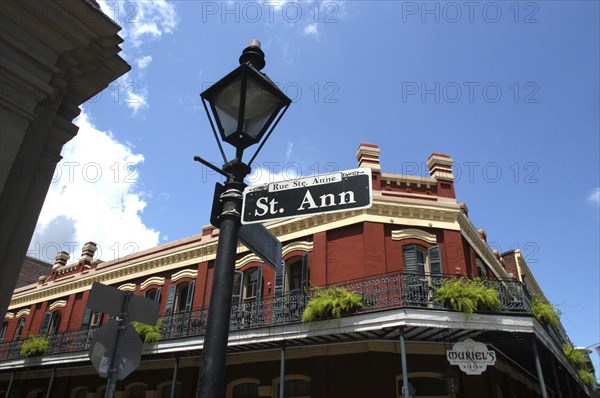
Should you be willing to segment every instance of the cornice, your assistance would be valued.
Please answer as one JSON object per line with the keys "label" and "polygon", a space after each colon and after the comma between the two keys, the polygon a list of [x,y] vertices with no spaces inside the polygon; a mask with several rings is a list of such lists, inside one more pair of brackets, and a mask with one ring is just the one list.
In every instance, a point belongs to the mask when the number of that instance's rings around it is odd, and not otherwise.
{"label": "cornice", "polygon": [[[282,257],[284,257],[291,252],[296,251],[302,251],[309,252],[313,250],[313,243],[304,241],[295,241],[282,247]],[[247,255],[236,261],[235,269],[239,269],[250,263],[255,262],[264,262],[260,257],[253,253]]]}
{"label": "cornice", "polygon": [[464,214],[459,213],[458,218],[458,222],[460,226],[460,231],[463,236],[471,245],[484,262],[485,261],[496,276],[500,278],[508,278],[508,275],[506,271],[501,265],[486,242],[482,240],[478,231],[468,218]]}
{"label": "cornice", "polygon": [[427,232],[419,229],[402,229],[400,230],[393,230],[391,233],[392,240],[415,239],[419,239],[429,243],[433,244],[437,243],[437,239],[436,235]]}

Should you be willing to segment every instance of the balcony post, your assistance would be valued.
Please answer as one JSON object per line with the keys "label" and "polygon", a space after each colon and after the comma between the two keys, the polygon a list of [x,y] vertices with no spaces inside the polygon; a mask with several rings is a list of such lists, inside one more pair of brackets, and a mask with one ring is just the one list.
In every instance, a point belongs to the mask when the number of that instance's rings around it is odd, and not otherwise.
{"label": "balcony post", "polygon": [[280,374],[279,393],[279,398],[284,398],[285,386],[285,340],[282,344],[281,348],[280,359]]}
{"label": "balcony post", "polygon": [[179,358],[177,355],[175,358],[175,365],[173,370],[172,385],[171,384],[170,398],[174,398],[175,397],[176,389],[177,376],[179,365]]}
{"label": "balcony post", "polygon": [[558,377],[556,361],[554,357],[552,357],[552,366],[553,376],[555,383],[555,387],[557,395],[558,398],[563,398],[562,393],[559,381],[559,377]]}
{"label": "balcony post", "polygon": [[46,398],[50,398],[52,396],[51,393],[54,381],[56,368],[52,368],[52,371],[48,386],[47,391],[45,396]]}
{"label": "balcony post", "polygon": [[10,397],[11,396],[12,388],[13,383],[16,371],[15,373],[14,370],[11,374],[11,375],[8,386],[6,392],[6,397]]}
{"label": "balcony post", "polygon": [[402,389],[402,398],[409,398],[409,387],[407,367],[407,362],[405,342],[404,332],[404,328],[402,325],[399,330],[400,342],[401,363],[402,369],[403,386]]}
{"label": "balcony post", "polygon": [[564,374],[567,387],[568,393],[569,398],[574,398],[573,395],[571,387],[571,384],[568,371],[563,372],[563,374]]}
{"label": "balcony post", "polygon": [[542,398],[547,398],[547,394],[546,389],[544,378],[539,357],[535,335],[532,335],[531,339],[534,357],[537,373],[539,383],[542,396]]}

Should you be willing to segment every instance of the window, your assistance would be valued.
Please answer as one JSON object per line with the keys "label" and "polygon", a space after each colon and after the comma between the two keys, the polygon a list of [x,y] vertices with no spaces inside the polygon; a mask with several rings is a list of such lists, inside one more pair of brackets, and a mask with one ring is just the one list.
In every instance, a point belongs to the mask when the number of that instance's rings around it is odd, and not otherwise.
{"label": "window", "polygon": [[232,309],[230,329],[238,329],[242,327],[257,326],[260,322],[262,315],[262,290],[263,280],[262,265],[251,269],[244,272],[236,271],[234,279],[234,286],[232,296]]}
{"label": "window", "polygon": [[[171,398],[171,392],[172,384],[169,382],[165,382],[167,383],[160,384],[157,389],[158,394],[157,397],[160,398]],[[181,398],[181,384],[182,383],[178,382],[175,385],[175,391],[174,398]]]}
{"label": "window", "polygon": [[[448,389],[448,382],[440,375],[429,372],[424,372],[420,374],[418,373],[413,375],[409,374],[409,391],[411,397],[420,398],[446,398],[450,396]],[[403,383],[402,376],[396,376],[397,397],[402,398],[402,391]]]}
{"label": "window", "polygon": [[163,321],[163,333],[166,333],[172,337],[183,336],[188,335],[190,330],[191,316],[192,307],[195,288],[195,282],[191,281],[168,286],[165,310],[165,317]]}
{"label": "window", "polygon": [[233,387],[232,394],[232,398],[259,398],[258,391],[258,387],[259,387],[258,383],[248,382],[242,383],[237,385]]}
{"label": "window", "polygon": [[487,276],[487,273],[484,266],[482,262],[478,257],[476,260],[476,266],[477,270],[476,270],[478,278],[479,277],[483,277]]}
{"label": "window", "polygon": [[405,288],[403,294],[404,302],[421,305],[429,301],[432,294],[432,288],[440,286],[443,280],[442,276],[442,267],[441,256],[439,246],[435,246],[428,249],[418,245],[412,244],[404,247],[403,251],[405,274]]}
{"label": "window", "polygon": [[45,313],[43,318],[39,333],[41,335],[52,335],[57,333],[59,328],[61,317],[60,311],[56,311],[52,313],[48,312]]}
{"label": "window", "polygon": [[[284,396],[287,398],[306,398],[310,397],[310,378],[305,376],[297,375],[286,376],[284,387]],[[280,382],[277,378],[273,384],[274,392],[272,395],[274,397],[279,398],[279,394]]]}
{"label": "window", "polygon": [[126,387],[125,392],[125,396],[128,398],[145,398],[146,396],[147,385],[140,383],[136,384]]}
{"label": "window", "polygon": [[45,394],[44,391],[38,388],[39,389],[36,389],[31,391],[27,394],[27,398],[44,398]]}
{"label": "window", "polygon": [[22,333],[25,323],[25,319],[23,318],[21,318],[18,323],[13,340],[15,340],[15,341],[19,339]]}
{"label": "window", "polygon": [[149,289],[149,290],[145,292],[144,297],[154,301],[160,302],[161,294],[161,289],[160,287],[158,288]]}
{"label": "window", "polygon": [[4,339],[8,326],[8,321],[7,323],[6,321],[2,323],[2,327],[0,331],[0,342],[1,344],[4,340]]}
{"label": "window", "polygon": [[88,393],[88,388],[83,386],[73,389],[71,392],[70,398],[86,398]]}
{"label": "window", "polygon": [[101,312],[96,311],[92,311],[91,309],[86,307],[82,320],[82,324],[81,328],[83,329],[88,328],[99,327],[102,323],[103,315],[105,315]]}
{"label": "window", "polygon": [[310,274],[308,264],[308,253],[301,257],[295,257],[290,259],[285,262],[284,266],[276,270],[275,279],[273,321],[274,323],[294,320],[300,320],[303,310],[306,305],[306,298],[304,294],[309,286]]}

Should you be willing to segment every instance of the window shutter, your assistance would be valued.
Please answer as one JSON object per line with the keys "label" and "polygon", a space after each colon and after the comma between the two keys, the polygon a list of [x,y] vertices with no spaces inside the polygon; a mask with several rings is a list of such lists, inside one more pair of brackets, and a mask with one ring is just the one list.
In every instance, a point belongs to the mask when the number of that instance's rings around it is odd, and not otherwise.
{"label": "window shutter", "polygon": [[439,246],[435,246],[429,249],[428,250],[429,258],[431,273],[433,275],[441,275],[442,273],[442,264]]}
{"label": "window shutter", "polygon": [[160,303],[161,297],[161,291],[162,287],[159,286],[156,291],[155,300],[155,301]]}
{"label": "window shutter", "polygon": [[92,311],[90,308],[86,307],[83,317],[82,322],[82,328],[85,328],[89,326],[92,313]]}
{"label": "window shutter", "polygon": [[42,335],[46,335],[48,332],[52,315],[50,312],[46,312],[44,315],[40,329],[39,334]]}
{"label": "window shutter", "polygon": [[303,257],[302,260],[302,287],[304,291],[307,291],[309,287],[310,283],[310,276],[308,254],[307,252]]}
{"label": "window shutter", "polygon": [[194,297],[195,283],[194,281],[193,281],[189,283],[188,287],[187,296],[186,300],[185,311],[189,311],[192,309],[193,297]]}
{"label": "window shutter", "polygon": [[262,298],[263,278],[263,265],[260,265],[257,271],[258,273],[257,285],[256,300],[261,300]]}
{"label": "window shutter", "polygon": [[15,334],[13,338],[14,341],[19,340],[20,337],[22,333],[25,323],[25,319],[23,318],[21,318],[18,323],[17,328],[15,332]]}
{"label": "window shutter", "polygon": [[243,276],[244,276],[243,272],[239,271],[235,271],[234,280],[234,282],[232,294],[232,300],[233,304],[237,304],[240,302],[242,294],[243,284]]}
{"label": "window shutter", "polygon": [[285,264],[283,261],[282,264],[276,269],[275,280],[275,297],[279,297],[283,295],[284,293],[285,270]]}
{"label": "window shutter", "polygon": [[417,266],[417,250],[415,245],[411,245],[404,248],[404,264],[406,273],[418,273]]}
{"label": "window shutter", "polygon": [[176,285],[169,285],[168,290],[165,309],[165,314],[169,314],[173,312],[173,308],[175,299],[176,289]]}

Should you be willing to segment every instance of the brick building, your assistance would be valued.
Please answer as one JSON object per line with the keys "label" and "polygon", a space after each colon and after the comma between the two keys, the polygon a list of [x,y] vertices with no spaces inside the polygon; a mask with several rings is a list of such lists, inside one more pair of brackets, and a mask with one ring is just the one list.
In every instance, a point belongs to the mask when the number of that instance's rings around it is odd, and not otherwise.
{"label": "brick building", "polygon": [[[381,172],[378,148],[375,144],[361,144],[357,153],[358,166],[372,169],[373,205],[370,209],[318,215],[272,222],[266,226],[282,241],[285,266],[277,272],[240,244],[238,251],[226,373],[227,397],[277,397],[283,364],[286,397],[401,397],[405,381],[412,397],[582,397],[594,395],[562,350],[569,341],[560,323],[554,326],[532,314],[531,298],[544,299],[543,293],[518,249],[501,255],[489,248],[485,231],[476,228],[468,217],[468,207],[456,199],[451,158],[446,154],[432,153],[427,162],[431,177],[419,177]],[[107,316],[86,307],[91,285],[95,280],[160,302],[161,338],[144,346],[140,368],[116,385],[119,397],[194,397],[197,384],[219,230],[206,225],[200,234],[106,263],[93,258],[97,245],[87,242],[78,261],[69,262],[68,254],[59,252],[50,277],[34,284],[16,289],[2,326],[0,349],[0,397],[10,388],[13,396],[37,397],[49,390],[56,397],[102,397],[106,380],[98,377],[87,356],[92,338]],[[314,287],[337,286],[360,296],[361,306],[338,319],[304,322],[301,317],[315,295]],[[470,315],[456,310],[445,302],[436,301],[441,289],[459,279],[492,292],[499,304],[492,308],[477,308]],[[43,355],[25,358],[19,354],[23,339],[30,334],[48,335],[49,348]],[[467,346],[472,364],[453,365],[448,361],[464,359],[460,351]]]}

